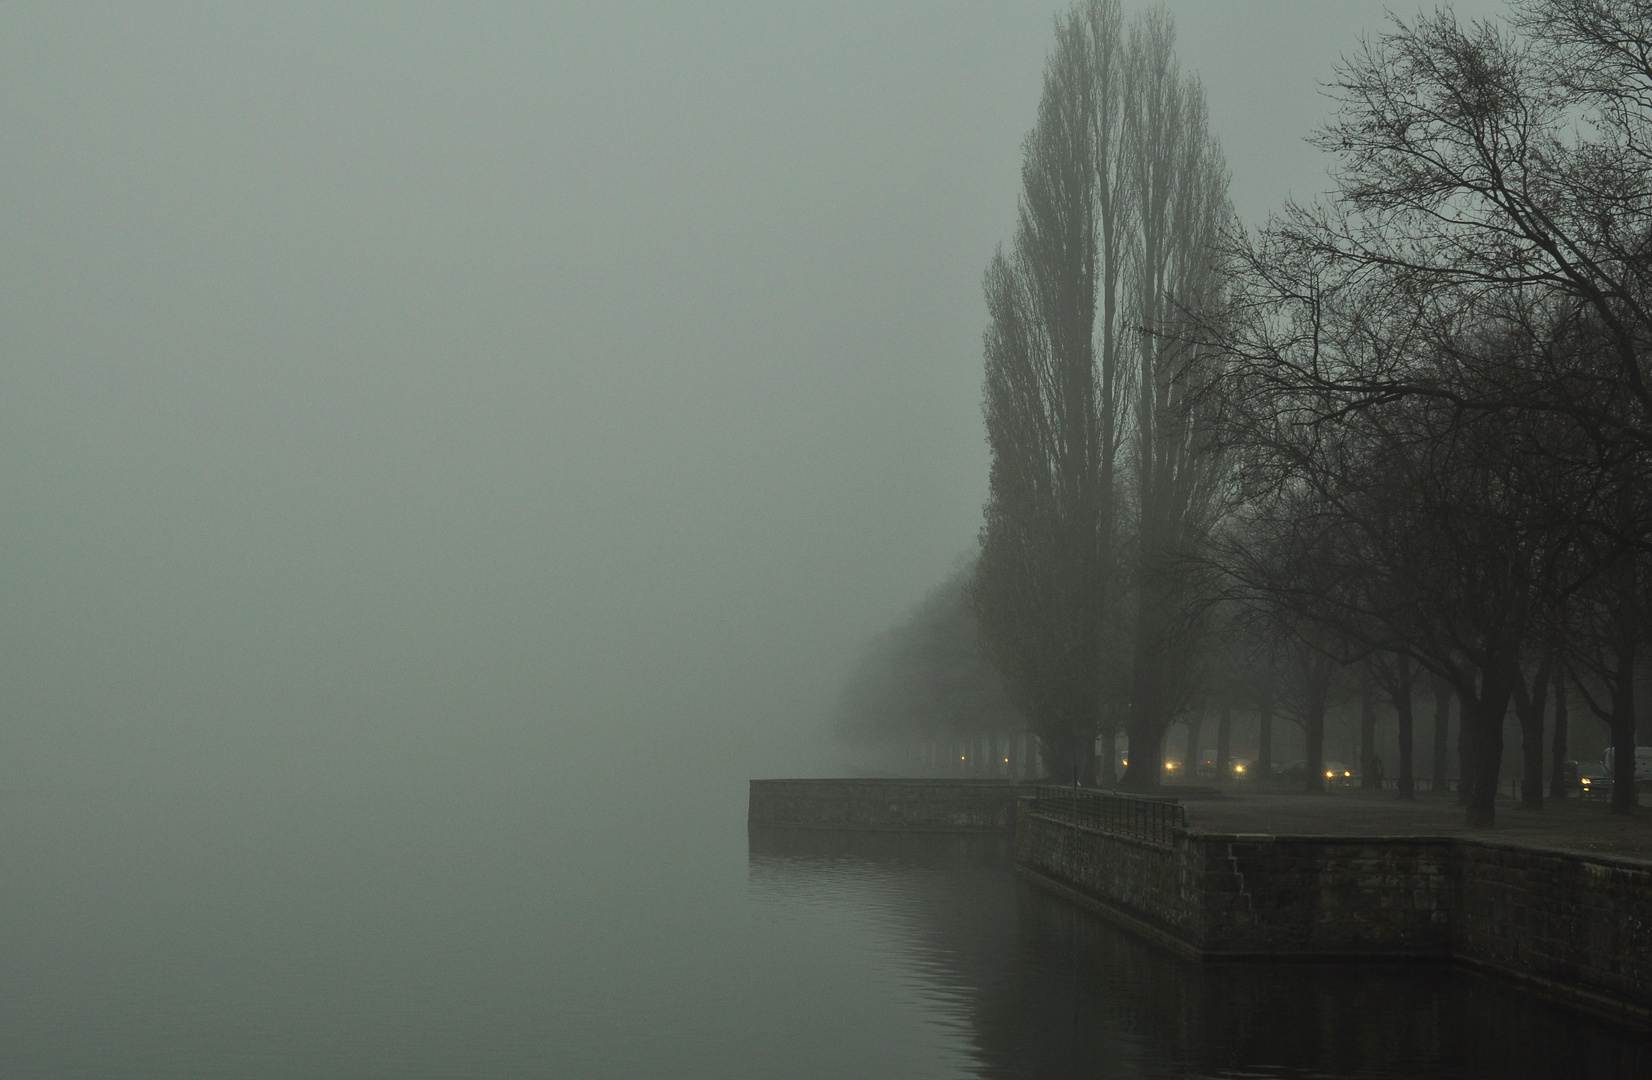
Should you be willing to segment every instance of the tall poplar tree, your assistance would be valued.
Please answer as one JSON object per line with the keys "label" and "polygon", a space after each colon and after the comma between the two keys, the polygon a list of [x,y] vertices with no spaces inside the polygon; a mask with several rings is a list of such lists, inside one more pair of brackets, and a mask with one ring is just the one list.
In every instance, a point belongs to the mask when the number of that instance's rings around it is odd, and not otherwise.
{"label": "tall poplar tree", "polygon": [[1212,527],[1219,502],[1223,463],[1214,446],[1207,401],[1197,393],[1210,379],[1220,358],[1191,328],[1208,324],[1222,300],[1224,279],[1216,260],[1219,241],[1231,218],[1224,157],[1209,129],[1203,89],[1195,79],[1182,76],[1174,56],[1174,26],[1163,10],[1151,10],[1132,27],[1125,110],[1125,148],[1137,236],[1128,283],[1132,320],[1137,325],[1133,444],[1134,541],[1130,556],[1134,619],[1129,735],[1132,758],[1123,783],[1134,788],[1158,787],[1164,732],[1186,704],[1204,601],[1195,555]]}
{"label": "tall poplar tree", "polygon": [[1018,223],[1009,253],[998,252],[986,273],[985,288],[991,322],[985,336],[985,417],[992,464],[974,595],[986,643],[1037,738],[1047,774],[1092,779],[1100,684],[1105,548],[1101,525],[1105,500],[1094,335],[1097,303],[1097,56],[1087,11],[1076,9],[1057,23],[1036,124],[1024,145],[1023,192]]}
{"label": "tall poplar tree", "polygon": [[[1190,311],[1210,305],[1221,284],[1210,263],[1226,215],[1225,170],[1206,123],[1202,91],[1174,65],[1172,24],[1161,11],[1139,20],[1126,36],[1118,0],[1087,0],[1058,21],[1036,124],[1026,141],[1020,214],[1011,248],[995,257],[986,274],[985,414],[992,464],[974,595],[989,653],[1006,676],[1039,742],[1049,775],[1094,777],[1094,740],[1128,712],[1132,746],[1146,745],[1152,758],[1180,701],[1165,688],[1186,666],[1187,589],[1174,567],[1188,535],[1205,527],[1213,474],[1200,443],[1204,429],[1186,393],[1206,354],[1179,341]],[[1154,635],[1148,677],[1127,639],[1145,629]],[[1125,587],[1155,589],[1146,602],[1130,605]],[[1134,470],[1135,514],[1121,473]],[[1132,576],[1121,575],[1120,555],[1135,552]],[[1158,783],[1138,768],[1130,775],[1139,783]],[[1152,532],[1131,542],[1130,527]],[[1121,451],[1134,437],[1135,459]],[[1139,704],[1144,687],[1154,704]]]}

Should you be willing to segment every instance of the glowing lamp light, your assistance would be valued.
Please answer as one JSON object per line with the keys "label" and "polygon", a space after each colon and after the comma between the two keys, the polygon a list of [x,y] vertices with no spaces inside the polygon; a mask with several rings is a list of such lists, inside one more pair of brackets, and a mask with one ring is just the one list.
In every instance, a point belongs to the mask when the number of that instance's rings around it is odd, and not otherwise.
{"label": "glowing lamp light", "polygon": [[1334,776],[1334,771],[1327,771],[1325,777],[1330,778]]}
{"label": "glowing lamp light", "polygon": [[966,760],[965,756],[961,755],[960,758],[961,761]]}
{"label": "glowing lamp light", "polygon": [[1351,772],[1349,771],[1345,771],[1344,774],[1345,777],[1351,777]]}
{"label": "glowing lamp light", "polygon": [[1243,773],[1245,770],[1243,765],[1237,765],[1236,768],[1236,772]]}

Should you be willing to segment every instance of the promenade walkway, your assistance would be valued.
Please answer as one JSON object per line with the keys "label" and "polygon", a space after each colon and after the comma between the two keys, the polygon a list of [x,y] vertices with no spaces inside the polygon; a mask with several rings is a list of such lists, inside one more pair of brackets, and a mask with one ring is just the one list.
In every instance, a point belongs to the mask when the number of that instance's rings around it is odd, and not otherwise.
{"label": "promenade walkway", "polygon": [[1200,832],[1289,835],[1366,836],[1463,836],[1519,843],[1538,848],[1607,854],[1652,861],[1652,807],[1644,807],[1632,815],[1609,815],[1604,801],[1546,799],[1542,811],[1526,811],[1510,799],[1499,799],[1496,809],[1497,825],[1491,829],[1467,829],[1464,812],[1453,795],[1424,793],[1414,801],[1401,801],[1391,792],[1368,792],[1352,789],[1320,794],[1236,791],[1220,798],[1185,799],[1189,828]]}

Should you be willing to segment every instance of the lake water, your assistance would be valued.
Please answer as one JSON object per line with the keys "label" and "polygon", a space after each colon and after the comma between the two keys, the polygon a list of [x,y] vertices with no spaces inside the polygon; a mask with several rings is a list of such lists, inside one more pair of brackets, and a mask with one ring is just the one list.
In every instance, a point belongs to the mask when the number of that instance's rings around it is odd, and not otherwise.
{"label": "lake water", "polygon": [[0,1077],[613,1077],[617,1078],[1132,1077],[1649,1077],[1652,1047],[1500,984],[1444,967],[1199,966],[1182,962],[1017,881],[1001,841],[747,831],[739,782],[626,784],[570,773],[550,782],[528,761],[465,774],[284,785],[183,783],[112,788],[12,787],[0,793]]}

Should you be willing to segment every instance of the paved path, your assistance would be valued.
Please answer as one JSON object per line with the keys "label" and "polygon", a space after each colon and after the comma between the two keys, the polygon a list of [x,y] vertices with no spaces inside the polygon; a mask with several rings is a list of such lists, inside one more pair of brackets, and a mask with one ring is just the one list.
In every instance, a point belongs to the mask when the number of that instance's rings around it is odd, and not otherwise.
{"label": "paved path", "polygon": [[1350,790],[1324,794],[1236,794],[1220,799],[1185,799],[1189,828],[1201,831],[1293,835],[1428,835],[1473,836],[1524,843],[1537,847],[1596,852],[1652,860],[1652,806],[1629,816],[1608,814],[1605,802],[1547,799],[1542,811],[1525,811],[1509,799],[1498,799],[1495,829],[1468,830],[1464,824],[1464,812],[1451,795],[1422,794],[1413,802],[1399,801],[1392,792],[1372,793]]}

